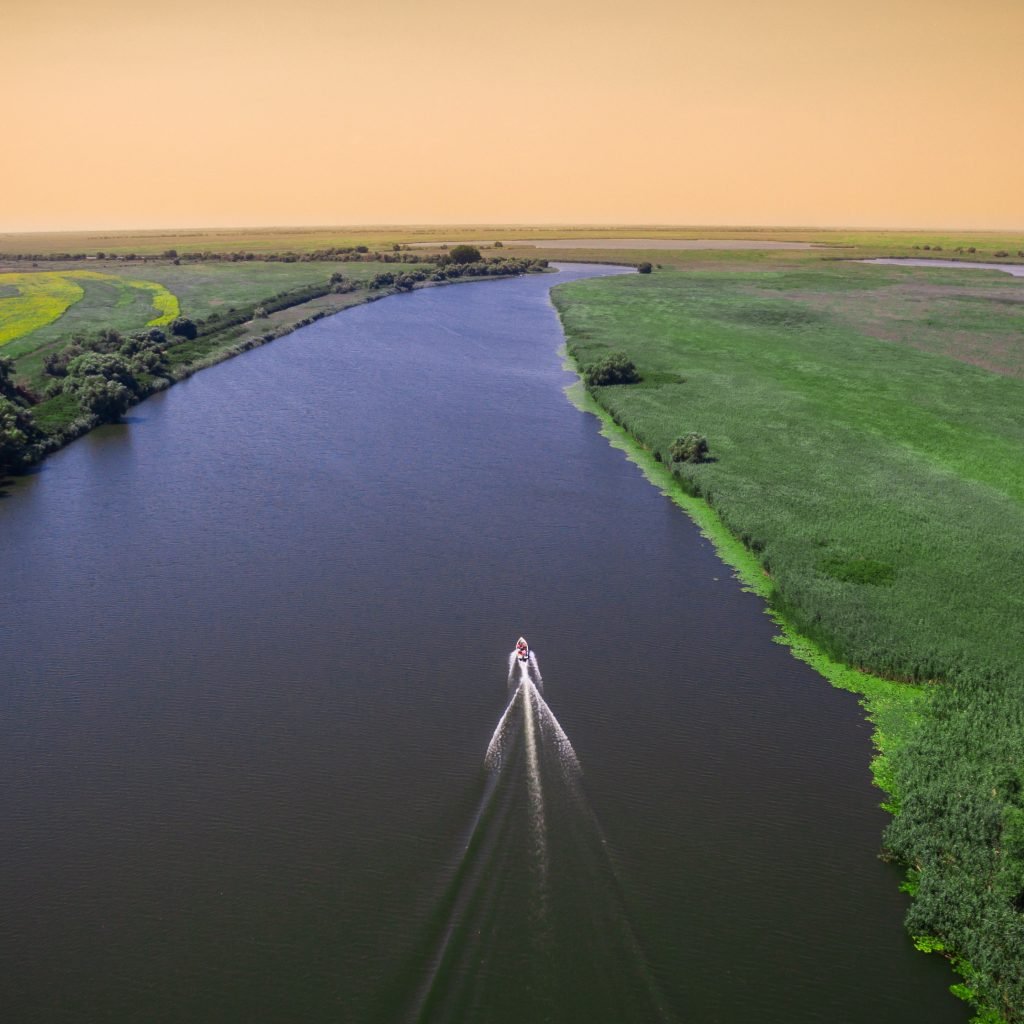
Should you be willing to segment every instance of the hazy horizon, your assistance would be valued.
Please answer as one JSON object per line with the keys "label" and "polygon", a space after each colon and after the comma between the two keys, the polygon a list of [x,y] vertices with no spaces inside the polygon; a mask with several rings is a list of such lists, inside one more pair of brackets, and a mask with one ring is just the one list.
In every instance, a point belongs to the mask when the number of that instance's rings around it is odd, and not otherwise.
{"label": "hazy horizon", "polygon": [[1024,229],[1024,193],[1018,188],[1024,144],[1016,127],[1024,77],[1017,50],[1024,35],[1024,5],[1015,0],[979,0],[968,9],[949,0],[866,0],[854,10],[813,0],[726,0],[712,9],[687,0],[656,0],[628,9],[607,0],[569,0],[556,6],[525,0],[510,11],[453,0],[440,7],[404,0],[378,5],[297,0],[284,12],[269,0],[253,0],[245,18],[194,0],[167,7],[150,0],[100,0],[88,6],[58,0],[44,8],[26,5],[7,14],[8,80],[27,84],[6,112],[0,233],[348,226],[707,226],[1009,231]]}
{"label": "hazy horizon", "polygon": [[461,231],[489,229],[499,231],[519,230],[616,231],[635,229],[639,231],[725,231],[778,232],[879,231],[898,233],[925,233],[956,232],[986,234],[1024,233],[1024,223],[999,228],[949,224],[917,225],[774,223],[656,223],[614,222],[574,223],[566,221],[508,223],[496,221],[466,222],[350,222],[264,223],[254,222],[245,224],[236,223],[134,224],[120,226],[93,224],[72,228],[11,229],[0,226],[0,236],[27,235],[94,235],[100,232],[115,234],[175,234],[223,232],[357,231],[383,231],[400,229],[430,231],[448,228]]}

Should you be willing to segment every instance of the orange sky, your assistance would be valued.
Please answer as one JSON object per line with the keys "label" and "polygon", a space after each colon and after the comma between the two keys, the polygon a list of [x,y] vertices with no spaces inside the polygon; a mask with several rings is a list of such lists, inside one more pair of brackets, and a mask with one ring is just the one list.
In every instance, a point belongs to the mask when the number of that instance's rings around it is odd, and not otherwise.
{"label": "orange sky", "polygon": [[92,228],[374,223],[583,223],[768,224],[1024,228],[1024,0],[517,0],[508,4],[484,0],[256,0],[235,4],[206,0],[54,0],[8,5],[1,19],[6,87],[0,133],[0,231]]}

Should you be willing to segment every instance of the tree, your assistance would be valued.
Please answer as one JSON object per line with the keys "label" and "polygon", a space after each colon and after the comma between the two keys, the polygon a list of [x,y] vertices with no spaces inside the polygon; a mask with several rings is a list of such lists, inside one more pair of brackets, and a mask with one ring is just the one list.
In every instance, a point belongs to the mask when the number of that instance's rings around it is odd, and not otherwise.
{"label": "tree", "polygon": [[589,386],[603,386],[634,383],[639,382],[641,378],[634,363],[623,352],[613,352],[597,363],[585,369],[584,374],[585,383]]}
{"label": "tree", "polygon": [[669,447],[669,453],[673,462],[685,462],[698,463],[704,461],[708,453],[708,442],[705,436],[694,432],[690,432],[675,439]]}
{"label": "tree", "polygon": [[70,361],[67,366],[67,378],[80,380],[92,377],[118,383],[134,391],[136,383],[126,360],[122,355],[91,352],[86,352]]}
{"label": "tree", "polygon": [[35,453],[35,442],[39,436],[28,411],[6,398],[0,397],[0,474],[21,469],[30,463],[32,457]]}
{"label": "tree", "polygon": [[108,380],[99,376],[89,376],[81,378],[70,378],[65,385],[65,392],[75,396],[83,410],[97,416],[102,422],[111,422],[118,419],[130,407],[133,395],[126,386],[115,380]]}
{"label": "tree", "polygon": [[13,380],[13,375],[15,367],[15,363],[13,358],[4,356],[0,356],[0,395],[9,398],[13,398],[16,391],[16,387]]}
{"label": "tree", "polygon": [[639,274],[650,274],[652,271],[652,263],[644,261],[640,263],[637,268]]}
{"label": "tree", "polygon": [[170,325],[172,334],[190,340],[194,339],[197,335],[198,329],[195,323],[187,317],[179,316]]}
{"label": "tree", "polygon": [[449,253],[449,257],[451,261],[457,264],[465,264],[481,261],[481,256],[480,252],[476,247],[469,245],[463,244],[454,246]]}

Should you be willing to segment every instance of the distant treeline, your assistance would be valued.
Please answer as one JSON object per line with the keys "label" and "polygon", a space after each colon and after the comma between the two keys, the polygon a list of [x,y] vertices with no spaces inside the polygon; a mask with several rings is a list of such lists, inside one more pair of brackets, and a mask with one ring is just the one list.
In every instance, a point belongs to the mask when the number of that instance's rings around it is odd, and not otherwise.
{"label": "distant treeline", "polygon": [[[547,260],[480,259],[478,251],[470,249],[466,262],[459,262],[459,252],[414,261],[431,263],[436,268],[428,272],[419,267],[411,272],[383,271],[364,281],[353,280],[336,271],[324,282],[285,290],[254,304],[215,311],[205,318],[178,317],[168,326],[169,334],[156,327],[127,336],[108,327],[89,335],[78,333],[44,358],[45,383],[35,388],[15,377],[15,361],[0,356],[0,475],[20,472],[76,437],[102,423],[117,421],[131,406],[209,363],[266,343],[335,311],[327,306],[294,323],[275,326],[267,319],[274,313],[332,294],[344,294],[361,290],[380,296],[425,285],[479,277],[502,277],[544,271]],[[241,333],[267,321],[253,337],[237,338]],[[380,262],[406,262],[391,258]]]}
{"label": "distant treeline", "polygon": [[364,245],[348,247],[331,247],[300,253],[292,251],[268,252],[237,251],[231,252],[165,250],[159,254],[88,252],[64,252],[43,254],[0,252],[0,261],[27,262],[73,262],[80,261],[173,262],[177,264],[212,262],[272,262],[287,263],[310,262],[375,262],[421,264],[451,262],[451,254],[447,252],[431,253],[410,250],[408,246],[397,246],[388,251],[373,251]]}

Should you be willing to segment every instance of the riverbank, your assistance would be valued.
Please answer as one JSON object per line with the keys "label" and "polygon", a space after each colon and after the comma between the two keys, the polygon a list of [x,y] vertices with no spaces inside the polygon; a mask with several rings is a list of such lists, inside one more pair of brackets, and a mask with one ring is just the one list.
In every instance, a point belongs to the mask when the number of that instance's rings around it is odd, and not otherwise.
{"label": "riverbank", "polygon": [[[793,656],[809,665],[836,687],[858,694],[873,728],[872,741],[878,753],[870,765],[875,782],[890,798],[885,808],[896,814],[899,798],[889,756],[910,738],[927,695],[925,687],[895,682],[854,669],[834,659],[823,649],[798,631],[782,612],[771,605],[773,587],[771,579],[755,554],[730,532],[715,509],[704,500],[685,491],[670,470],[613,418],[584,385],[581,380],[567,389],[567,395],[576,408],[595,416],[600,422],[602,435],[642,471],[647,480],[688,515],[748,592],[754,593],[765,601],[765,612],[779,628],[777,642],[790,648]],[[581,376],[580,365],[565,352],[566,367]]]}
{"label": "riverbank", "polygon": [[[555,290],[569,349],[581,370],[616,349],[635,362],[643,382],[590,389],[605,424],[652,478],[697,521],[747,585],[764,597],[794,653],[839,686],[861,693],[876,730],[875,781],[892,795],[887,808],[897,813],[886,837],[888,849],[912,870],[907,887],[916,897],[907,921],[921,948],[943,950],[969,980],[956,994],[1019,1021],[1022,995],[1012,965],[1020,962],[1019,862],[1014,841],[1022,750],[1013,725],[1019,718],[1020,666],[1013,664],[1020,583],[1005,564],[1015,558],[1021,508],[1019,396],[1023,390],[1004,361],[1001,377],[962,364],[984,360],[984,330],[969,358],[957,362],[928,350],[950,342],[934,324],[900,344],[875,342],[862,328],[878,328],[878,290],[907,280],[866,277],[830,266],[790,272],[655,274],[653,280],[623,279]],[[672,464],[667,450],[672,437],[695,430],[709,437],[710,461]],[[1005,307],[961,280],[955,283],[994,337]],[[958,601],[945,597],[950,578],[957,579]]]}
{"label": "riverbank", "polygon": [[[72,300],[80,331],[72,336],[58,332],[67,314],[58,314],[41,329],[27,332],[0,352],[13,357],[0,364],[0,473],[25,470],[103,423],[115,421],[132,406],[203,369],[263,345],[342,310],[403,292],[442,285],[501,279],[547,270],[546,260],[493,259],[458,264],[435,261],[391,270],[374,261],[346,264],[345,274],[336,270],[323,279],[253,301],[243,290],[239,305],[217,308],[225,299],[215,298],[207,281],[197,290],[207,317],[193,322],[185,317],[127,337],[106,319],[123,304],[87,306],[85,317],[75,308],[83,299]],[[147,269],[147,274],[174,278],[180,292],[182,282],[192,285],[192,268]],[[117,286],[139,287],[135,281],[94,273]],[[195,272],[209,278],[210,270],[205,267]],[[89,354],[91,361],[80,367],[81,357]],[[60,271],[47,275],[60,281]],[[72,277],[80,272],[70,269],[65,276]],[[195,316],[192,303],[185,309]],[[177,295],[169,293],[177,308]],[[93,329],[85,334],[82,324]],[[280,277],[278,268],[268,268]]]}

